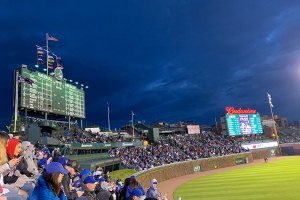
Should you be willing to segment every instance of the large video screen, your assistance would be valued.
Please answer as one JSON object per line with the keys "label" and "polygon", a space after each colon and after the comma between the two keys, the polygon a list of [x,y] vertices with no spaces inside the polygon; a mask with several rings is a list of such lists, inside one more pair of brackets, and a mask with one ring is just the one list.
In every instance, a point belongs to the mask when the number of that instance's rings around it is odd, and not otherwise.
{"label": "large video screen", "polygon": [[230,136],[246,135],[253,134],[262,134],[263,132],[260,116],[259,114],[226,114],[226,118],[228,130],[228,132]]}
{"label": "large video screen", "polygon": [[32,71],[25,68],[21,68],[21,75],[34,81],[32,85],[24,83],[20,84],[20,97],[19,106],[25,108],[32,110],[39,111],[44,111],[55,114],[76,117],[81,118],[85,118],[85,94],[83,90],[78,88],[75,86],[67,83],[63,79],[59,82],[54,76],[47,76],[46,74],[36,71]]}

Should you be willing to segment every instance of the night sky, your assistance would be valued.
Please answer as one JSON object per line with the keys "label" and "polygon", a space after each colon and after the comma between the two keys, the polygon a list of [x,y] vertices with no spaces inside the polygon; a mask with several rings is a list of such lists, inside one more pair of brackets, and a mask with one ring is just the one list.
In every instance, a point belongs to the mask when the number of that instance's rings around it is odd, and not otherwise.
{"label": "night sky", "polygon": [[131,120],[131,109],[135,114],[135,121],[144,120],[148,123],[159,121],[176,122],[180,120],[188,120],[203,124],[213,124],[216,117],[226,113],[223,107],[230,106],[255,109],[262,114],[270,114],[266,92],[272,95],[275,114],[288,117],[289,121],[299,120],[300,102],[300,1],[255,1],[225,0],[216,1],[184,0],[118,1],[1,1],[0,11],[1,111],[0,120],[1,129],[10,122],[13,112],[13,70],[23,64],[33,67],[36,62],[36,45],[45,45],[45,36],[47,32],[57,38],[60,42],[49,42],[51,49],[62,57],[64,66],[64,74],[67,79],[72,79],[89,86],[86,92],[86,112],[88,124],[99,124],[107,127],[107,112],[106,103],[110,102],[111,118],[111,128],[118,128]]}

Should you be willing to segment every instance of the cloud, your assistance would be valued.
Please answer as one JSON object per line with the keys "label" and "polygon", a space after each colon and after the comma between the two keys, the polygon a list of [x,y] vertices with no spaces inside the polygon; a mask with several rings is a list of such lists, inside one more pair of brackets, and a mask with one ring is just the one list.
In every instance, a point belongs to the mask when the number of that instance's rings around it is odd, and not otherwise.
{"label": "cloud", "polygon": [[[0,25],[2,29],[0,36],[1,74],[5,74],[1,80],[1,93],[4,97],[1,107],[1,126],[8,124],[12,114],[13,70],[22,64],[34,65],[36,60],[35,45],[45,43],[45,33],[48,32],[61,40],[56,43],[51,43],[51,49],[62,56],[65,68],[64,73],[66,78],[76,80],[90,87],[86,92],[87,121],[106,125],[106,101],[110,102],[112,114],[112,126],[118,127],[130,120],[130,111],[134,110],[138,119],[149,121],[162,120],[175,122],[182,119],[191,120],[201,123],[214,123],[214,118],[224,113],[224,107],[229,105],[255,108],[262,113],[268,113],[266,90],[272,93],[276,113],[288,116],[291,120],[298,120],[299,79],[299,54],[300,38],[299,15],[300,5],[290,1],[259,2],[251,1],[222,1],[210,2],[177,0],[179,1],[156,1],[148,2],[134,1],[130,3],[98,2],[82,3],[59,2],[59,6],[55,11],[44,2],[33,5],[24,2],[3,4],[0,13]],[[294,105],[292,110],[286,105]]]}

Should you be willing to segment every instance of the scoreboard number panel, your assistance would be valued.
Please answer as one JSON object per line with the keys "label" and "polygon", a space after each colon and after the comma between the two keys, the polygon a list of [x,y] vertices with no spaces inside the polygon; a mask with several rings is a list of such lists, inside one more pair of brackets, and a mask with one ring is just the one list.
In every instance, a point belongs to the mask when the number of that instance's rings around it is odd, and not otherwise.
{"label": "scoreboard number panel", "polygon": [[36,71],[32,71],[22,67],[20,74],[31,79],[35,82],[32,85],[28,84],[20,84],[20,97],[19,106],[27,109],[63,115],[81,118],[85,118],[85,94],[83,90],[76,87],[76,86],[66,83],[62,78],[62,72],[57,69],[55,76],[47,76],[46,74]]}
{"label": "scoreboard number panel", "polygon": [[228,131],[229,135],[232,136],[246,135],[253,134],[262,134],[263,132],[260,116],[259,114],[226,114],[226,119]]}

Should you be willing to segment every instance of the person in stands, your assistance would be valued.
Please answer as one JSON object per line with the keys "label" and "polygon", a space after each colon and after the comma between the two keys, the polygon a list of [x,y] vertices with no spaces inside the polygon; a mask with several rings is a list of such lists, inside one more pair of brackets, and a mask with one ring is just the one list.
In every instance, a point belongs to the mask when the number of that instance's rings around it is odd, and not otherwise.
{"label": "person in stands", "polygon": [[124,187],[121,189],[120,190],[117,195],[117,200],[125,200],[126,198],[126,192],[128,187],[130,183],[130,178],[126,178],[124,182]]}
{"label": "person in stands", "polygon": [[136,180],[135,176],[131,176],[130,179],[130,183],[128,187],[127,186],[126,195],[126,199],[131,199],[135,196],[136,196],[138,195],[134,195],[133,192],[134,190],[134,193],[140,195],[138,196],[139,198],[145,195],[145,192],[143,186]]}
{"label": "person in stands", "polygon": [[4,183],[9,185],[12,187],[16,187],[25,191],[26,191],[29,196],[33,189],[35,180],[31,178],[33,174],[28,171],[27,168],[28,166],[25,160],[22,156],[20,158],[20,154],[22,150],[22,145],[20,140],[12,138],[8,141],[6,149],[7,154],[9,162],[10,160],[19,159],[14,167],[10,167],[9,171],[7,171],[3,173],[3,177]]}
{"label": "person in stands", "polygon": [[148,190],[147,191],[146,196],[147,198],[151,198],[158,199],[159,197],[158,189],[157,187],[158,183],[156,179],[152,179],[151,182],[151,184]]}
{"label": "person in stands", "polygon": [[70,185],[72,179],[80,170],[80,166],[77,161],[68,159],[66,157],[62,157],[57,161],[62,164],[62,165],[68,172],[68,174],[63,177],[62,184],[66,193],[68,199],[70,200],[74,200],[81,196],[83,193],[84,192],[80,191],[71,190]]}
{"label": "person in stands", "polygon": [[89,175],[91,176],[87,176],[83,181],[84,184],[86,189],[85,189],[83,194],[82,196],[77,199],[79,200],[94,200],[96,199],[96,195],[95,190],[96,184],[94,183],[98,182],[94,179],[93,175]]}
{"label": "person in stands", "polygon": [[3,175],[3,173],[7,173],[8,172],[18,164],[19,160],[18,158],[12,159],[8,161],[7,155],[6,153],[6,149],[9,138],[8,134],[4,132],[0,132],[0,196],[2,199],[13,200],[24,200],[28,198],[27,192],[24,191],[19,188],[12,185],[4,184]]}
{"label": "person in stands", "polygon": [[67,198],[63,190],[62,189],[62,182],[63,176],[69,173],[60,163],[57,162],[53,162],[45,166],[45,171],[39,178],[33,191],[30,196],[30,200],[67,200]]}
{"label": "person in stands", "polygon": [[27,171],[32,174],[36,177],[36,179],[38,178],[40,174],[39,174],[37,165],[36,164],[33,159],[34,156],[31,148],[33,147],[29,141],[23,141],[22,143],[23,155],[24,159],[23,159],[26,164],[25,163],[25,167],[27,164]]}
{"label": "person in stands", "polygon": [[112,200],[114,199],[112,193],[111,193],[108,191],[109,185],[105,180],[104,177],[101,177],[99,180],[99,182],[96,188],[97,200]]}

